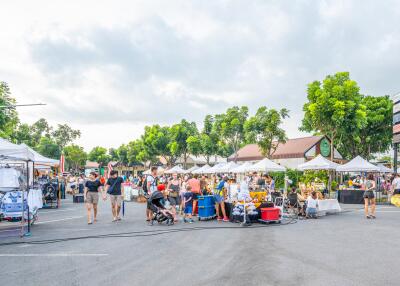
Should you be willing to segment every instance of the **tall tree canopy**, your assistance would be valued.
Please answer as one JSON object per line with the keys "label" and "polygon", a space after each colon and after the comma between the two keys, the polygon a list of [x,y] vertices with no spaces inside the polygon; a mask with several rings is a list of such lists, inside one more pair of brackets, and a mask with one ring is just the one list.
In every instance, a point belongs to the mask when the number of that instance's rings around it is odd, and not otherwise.
{"label": "tall tree canopy", "polygon": [[391,99],[387,96],[374,97],[372,96],[364,96],[362,102],[366,109],[366,120],[367,122],[363,127],[355,129],[352,128],[352,132],[342,133],[338,141],[338,148],[341,154],[347,158],[352,158],[358,155],[368,159],[372,159],[372,153],[384,153],[390,148],[392,141],[393,104]]}
{"label": "tall tree canopy", "polygon": [[52,139],[48,137],[45,136],[41,138],[39,143],[34,149],[42,155],[49,158],[55,159],[59,159],[61,155],[61,149],[59,145]]}
{"label": "tall tree canopy", "polygon": [[261,150],[263,155],[269,157],[275,152],[277,147],[279,143],[285,143],[287,139],[286,133],[280,126],[283,122],[284,119],[288,117],[289,111],[286,109],[282,109],[279,111],[272,109],[268,110],[267,107],[260,107],[255,115],[246,121],[245,126],[246,136],[248,141],[257,143]]}
{"label": "tall tree canopy", "polygon": [[333,143],[331,146],[331,159],[333,159],[334,152],[333,147],[338,141],[342,134],[346,134],[353,133],[357,130],[366,126],[367,122],[366,115],[366,108],[362,101],[363,96],[360,94],[358,85],[355,81],[351,80],[348,72],[340,72],[333,75],[328,75],[323,82],[315,81],[308,85],[307,94],[308,102],[302,107],[305,113],[300,130],[309,131],[307,132],[316,131],[328,136]]}
{"label": "tall tree canopy", "polygon": [[247,119],[248,115],[248,107],[244,106],[240,107],[235,106],[227,109],[226,113],[222,114],[215,115],[215,121],[213,126],[214,132],[220,136],[220,148],[226,148],[225,145],[229,146],[233,151],[235,155],[235,160],[236,162],[237,152],[245,140],[245,134],[244,125]]}
{"label": "tall tree canopy", "polygon": [[18,123],[18,115],[16,111],[14,106],[16,103],[15,99],[11,96],[11,92],[9,86],[4,82],[0,82],[0,136],[3,138],[11,139],[14,132]]}
{"label": "tall tree canopy", "polygon": [[171,127],[171,139],[170,150],[173,155],[177,158],[181,156],[183,157],[184,167],[186,167],[186,164],[189,153],[190,153],[188,143],[188,138],[192,136],[198,136],[198,130],[195,122],[189,122],[183,119],[180,123],[176,124]]}
{"label": "tall tree canopy", "polygon": [[176,156],[171,150],[171,128],[166,126],[162,127],[158,125],[154,125],[152,126],[146,126],[144,134],[142,137],[143,142],[146,149],[146,153],[150,155],[150,157],[156,157],[161,156],[165,158],[168,165],[174,164],[176,160]]}
{"label": "tall tree canopy", "polygon": [[57,129],[52,132],[52,135],[57,144],[63,149],[65,146],[77,139],[81,136],[81,131],[72,129],[69,125],[65,124],[58,124],[58,125]]}
{"label": "tall tree canopy", "polygon": [[104,166],[110,161],[110,157],[107,152],[107,149],[103,147],[98,146],[96,147],[95,147],[90,151],[88,155],[88,159],[91,161],[96,162],[100,164],[100,166]]}
{"label": "tall tree canopy", "polygon": [[73,145],[67,146],[64,148],[65,160],[70,169],[78,170],[83,167],[84,167],[87,159],[87,155],[83,148],[77,145],[71,144]]}

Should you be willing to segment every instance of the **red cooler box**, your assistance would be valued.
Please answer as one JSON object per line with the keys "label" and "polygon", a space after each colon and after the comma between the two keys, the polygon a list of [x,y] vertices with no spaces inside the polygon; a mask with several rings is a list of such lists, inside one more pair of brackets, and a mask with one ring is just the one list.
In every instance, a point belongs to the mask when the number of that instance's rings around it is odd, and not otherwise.
{"label": "red cooler box", "polygon": [[280,219],[280,209],[278,208],[262,208],[261,211],[261,219],[264,221],[279,221]]}

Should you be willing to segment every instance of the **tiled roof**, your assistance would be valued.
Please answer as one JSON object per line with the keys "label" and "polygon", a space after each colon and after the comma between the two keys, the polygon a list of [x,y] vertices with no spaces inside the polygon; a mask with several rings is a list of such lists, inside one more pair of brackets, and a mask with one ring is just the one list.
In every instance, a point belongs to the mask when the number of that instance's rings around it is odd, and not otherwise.
{"label": "tiled roof", "polygon": [[[311,137],[296,138],[287,140],[287,142],[283,144],[279,144],[276,150],[272,156],[272,159],[295,158],[304,157],[305,152],[307,151],[321,140],[325,136],[309,136]],[[248,161],[264,159],[261,152],[259,146],[256,144],[248,144],[240,149],[238,152],[238,160],[243,161],[248,160]],[[230,161],[234,159],[234,153],[229,157]]]}

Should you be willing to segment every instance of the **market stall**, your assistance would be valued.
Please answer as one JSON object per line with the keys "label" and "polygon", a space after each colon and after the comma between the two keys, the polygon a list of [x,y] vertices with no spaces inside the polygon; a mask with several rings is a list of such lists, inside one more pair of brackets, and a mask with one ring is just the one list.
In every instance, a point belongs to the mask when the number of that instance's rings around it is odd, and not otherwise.
{"label": "market stall", "polygon": [[165,174],[185,174],[186,172],[187,171],[181,168],[181,167],[177,165],[178,166],[175,166],[172,168],[165,171]]}
{"label": "market stall", "polygon": [[[338,166],[336,170],[343,173],[345,172],[362,173],[371,173],[371,172],[375,173],[380,171],[380,168],[372,164],[366,160],[359,156],[354,158],[354,159],[343,165]],[[337,191],[338,195],[338,202],[346,204],[364,204],[364,189],[358,189],[353,186],[345,186],[347,187],[342,187]]]}
{"label": "market stall", "polygon": [[34,158],[34,156],[28,148],[20,145],[13,144],[4,139],[0,138],[0,191],[1,195],[0,204],[0,210],[2,217],[8,218],[11,220],[21,220],[20,224],[21,228],[20,235],[25,235],[30,233],[30,221],[33,214],[32,212],[35,208],[36,201],[34,196],[29,196],[29,187],[30,175],[29,164]]}
{"label": "market stall", "polygon": [[192,174],[206,174],[211,167],[207,164],[193,171],[192,170]]}
{"label": "market stall", "polygon": [[249,171],[249,169],[253,164],[249,162],[246,162],[242,164],[237,166],[237,167],[232,169],[231,172],[232,173],[239,174],[243,174]]}
{"label": "market stall", "polygon": [[192,167],[185,171],[186,174],[192,174],[193,172],[194,171],[200,168],[201,167],[199,167],[196,165]]}

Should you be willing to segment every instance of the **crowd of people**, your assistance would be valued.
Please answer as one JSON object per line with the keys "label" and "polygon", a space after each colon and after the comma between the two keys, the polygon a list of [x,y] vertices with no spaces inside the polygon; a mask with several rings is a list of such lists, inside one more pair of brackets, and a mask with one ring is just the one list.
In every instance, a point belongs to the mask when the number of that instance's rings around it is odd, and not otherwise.
{"label": "crowd of people", "polygon": [[[214,196],[217,220],[227,222],[229,218],[225,209],[225,201],[230,198],[232,194],[242,189],[253,190],[265,190],[271,195],[281,196],[280,191],[275,189],[275,181],[273,177],[267,174],[261,175],[255,172],[246,176],[242,176],[240,181],[235,177],[216,175],[207,176],[203,175],[181,174],[158,175],[158,167],[152,167],[150,175],[135,176],[131,175],[119,177],[117,171],[111,171],[107,180],[92,171],[87,179],[82,175],[75,177],[70,176],[66,180],[67,192],[74,193],[83,193],[86,202],[88,225],[97,222],[97,207],[99,200],[110,200],[112,212],[112,218],[113,222],[121,220],[121,206],[123,199],[123,182],[129,182],[136,188],[142,189],[146,198],[157,192],[161,193],[163,198],[162,204],[171,214],[175,222],[179,222],[179,215],[185,223],[193,223],[193,218],[196,214],[196,209],[199,195],[210,195]],[[398,174],[390,178],[381,178],[378,182],[378,187],[372,174],[365,178],[359,176],[349,179],[348,184],[353,187],[365,190],[365,217],[375,219],[375,200],[374,191],[379,187],[389,194],[400,194],[400,178]],[[300,213],[309,218],[316,218],[318,203],[318,193],[314,191],[304,198],[294,187],[288,194],[288,199],[292,207],[299,208]],[[150,200],[147,201],[146,218],[147,222],[151,222],[154,212],[151,206]]]}

